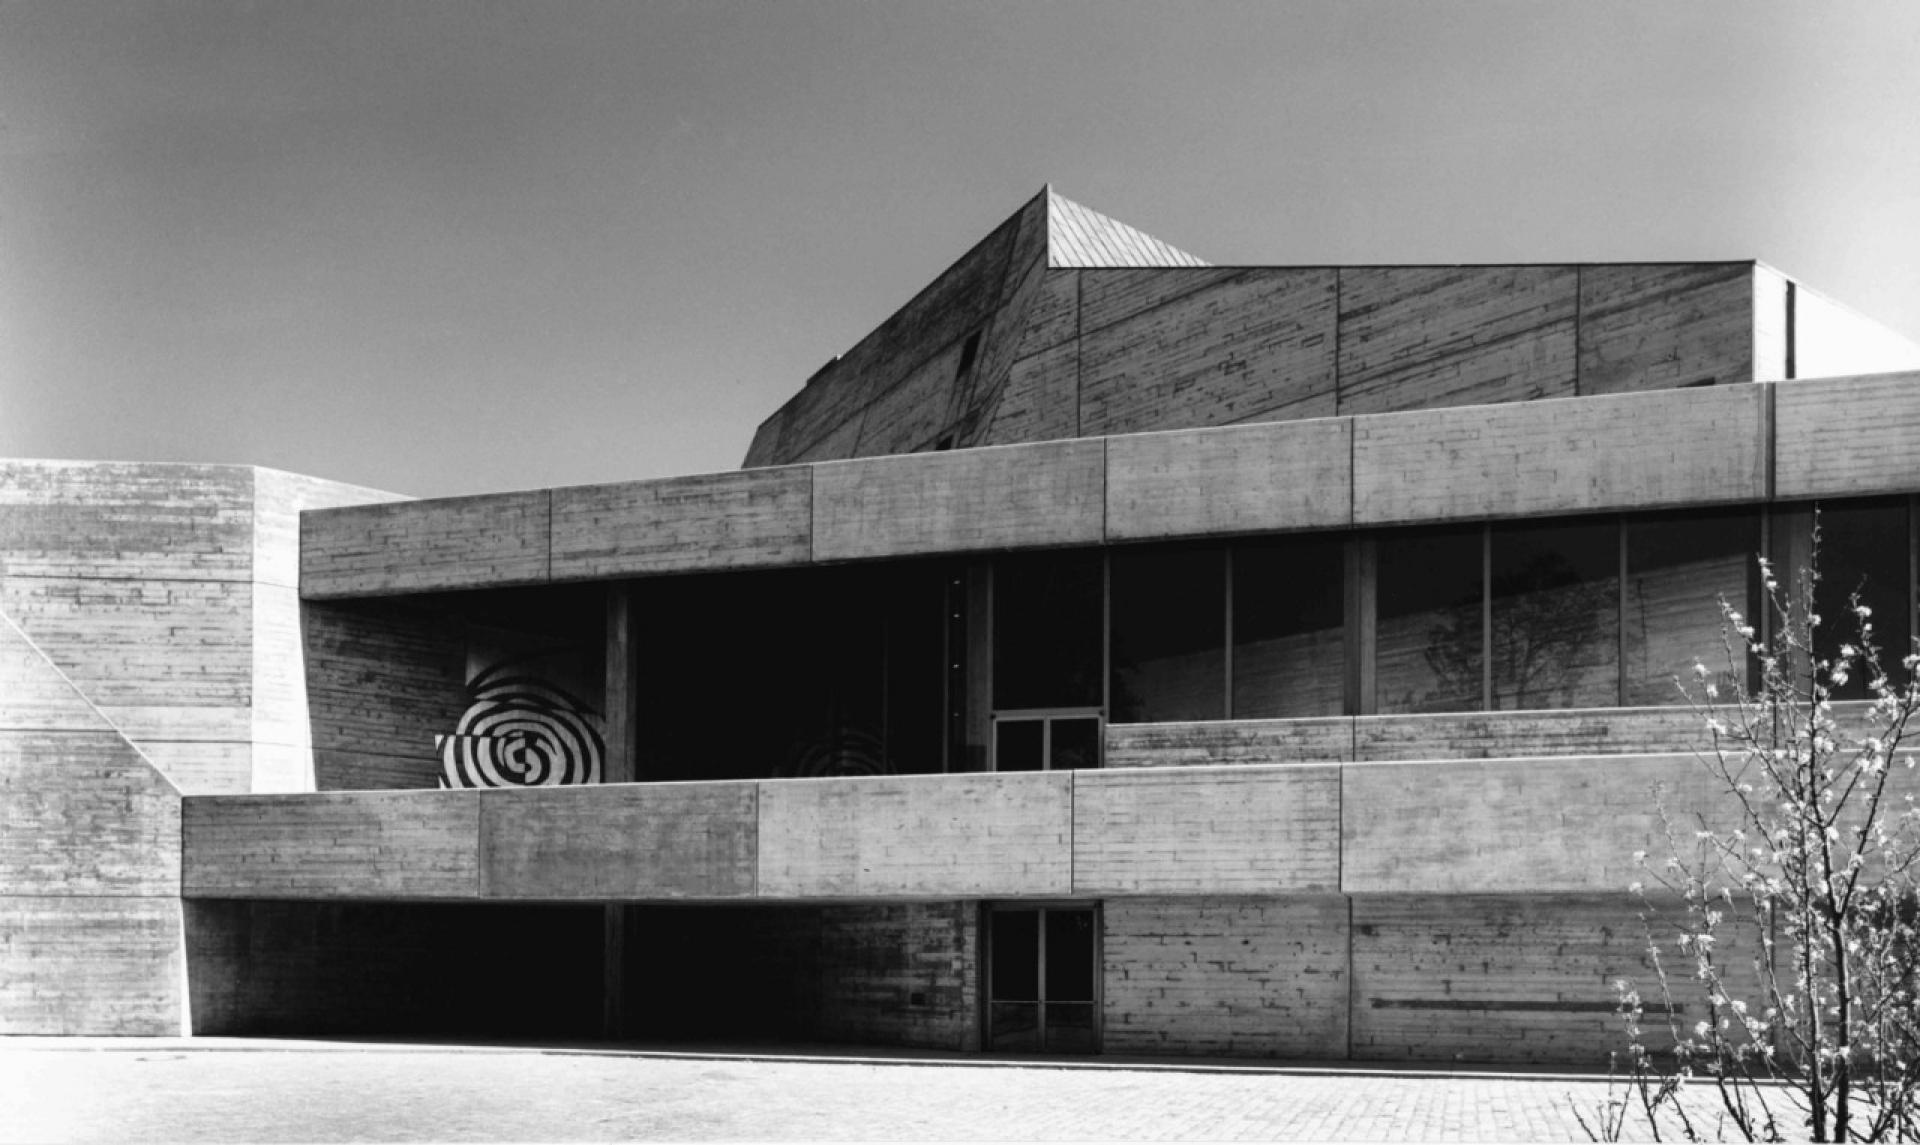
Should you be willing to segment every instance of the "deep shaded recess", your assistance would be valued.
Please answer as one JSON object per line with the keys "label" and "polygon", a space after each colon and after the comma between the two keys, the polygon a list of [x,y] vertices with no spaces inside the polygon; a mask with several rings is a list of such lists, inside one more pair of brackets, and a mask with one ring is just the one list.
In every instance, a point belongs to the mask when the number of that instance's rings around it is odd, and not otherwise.
{"label": "deep shaded recess", "polygon": [[1115,550],[1111,559],[1111,720],[1118,723],[1225,719],[1226,550],[1216,547],[1156,546],[1147,548]]}
{"label": "deep shaded recess", "polygon": [[1617,520],[1534,523],[1498,526],[1492,530],[1490,567],[1492,686],[1492,706],[1497,710],[1598,707],[1616,704],[1619,690],[1619,610],[1620,534]]}
{"label": "deep shaded recess", "polygon": [[643,723],[637,734],[637,771],[641,780],[703,780],[931,773],[942,771],[945,619],[948,566],[938,562],[899,562],[880,565],[649,580],[634,583],[635,645]]}
{"label": "deep shaded recess", "polygon": [[1484,530],[1478,526],[1465,529],[1408,529],[1383,535],[1378,543],[1377,704],[1383,714],[1480,710],[1483,705],[1484,632],[1482,627]]}
{"label": "deep shaded recess", "polygon": [[1097,707],[1103,702],[1104,556],[1098,549],[1014,555],[1001,558],[994,565],[993,598],[993,708],[1001,710]]}
{"label": "deep shaded recess", "polygon": [[978,909],[968,902],[894,904],[667,906],[628,906],[625,1028],[629,1040],[674,1042],[830,1042],[956,1049],[977,1048]]}
{"label": "deep shaded recess", "polygon": [[185,914],[189,989],[195,1034],[312,1036],[335,1035],[567,1039],[597,1037],[601,1029],[603,913],[599,906],[187,900]]}

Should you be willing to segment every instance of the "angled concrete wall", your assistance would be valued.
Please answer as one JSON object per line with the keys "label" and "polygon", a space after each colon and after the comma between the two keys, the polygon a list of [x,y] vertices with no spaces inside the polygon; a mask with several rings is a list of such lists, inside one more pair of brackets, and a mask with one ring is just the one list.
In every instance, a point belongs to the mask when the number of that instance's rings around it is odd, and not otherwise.
{"label": "angled concrete wall", "polygon": [[183,1032],[186,1016],[180,899],[180,792],[80,694],[4,614],[0,614],[0,1034],[128,1035],[169,1036]]}
{"label": "angled concrete wall", "polygon": [[184,792],[233,792],[312,789],[311,743],[300,632],[298,517],[300,510],[390,499],[388,494],[275,471],[241,466],[43,461],[0,461],[0,605],[107,718]]}

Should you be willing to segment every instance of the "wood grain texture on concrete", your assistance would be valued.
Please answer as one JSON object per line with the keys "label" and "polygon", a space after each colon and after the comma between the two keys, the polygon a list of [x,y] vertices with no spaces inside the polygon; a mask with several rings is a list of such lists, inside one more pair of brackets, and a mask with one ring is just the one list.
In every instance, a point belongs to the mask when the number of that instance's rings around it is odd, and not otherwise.
{"label": "wood grain texture on concrete", "polygon": [[1082,895],[1169,894],[1269,894],[1337,892],[1340,880],[1340,770],[1336,766],[1145,769],[1077,772],[1073,777],[1073,891]]}
{"label": "wood grain texture on concrete", "polygon": [[[1066,338],[1073,334],[1075,290],[1071,272],[1050,272],[1043,257],[1015,256],[1000,287],[999,301],[974,333],[978,335],[976,360],[967,371],[958,370],[946,408],[947,428],[935,447],[942,441],[962,448],[982,443],[982,428],[990,419],[1015,362],[1062,339],[1047,330],[1049,325],[1064,321]],[[1045,305],[1056,312],[1035,328],[1035,311]]]}
{"label": "wood grain texture on concrete", "polygon": [[1013,444],[1073,437],[1078,433],[1077,405],[1079,382],[1078,342],[1069,341],[1021,359],[1012,364],[1009,376],[985,430],[981,444]]}
{"label": "wood grain texture on concrete", "polygon": [[304,511],[409,500],[399,494],[272,469],[255,467],[250,470],[253,487],[252,538],[253,542],[252,579],[256,582],[288,587],[299,586],[299,514]]}
{"label": "wood grain texture on concrete", "polygon": [[752,782],[684,784],[619,784],[587,787],[488,791],[480,794],[482,886],[485,897],[497,899],[624,901],[740,898],[753,896],[757,865],[757,788]]}
{"label": "wood grain texture on concrete", "polygon": [[1197,291],[1216,286],[1249,273],[1245,267],[1198,267],[1182,268],[1142,267],[1091,269],[1079,272],[1079,330],[1084,333],[1095,332]]}
{"label": "wood grain texture on concrete", "polygon": [[432,791],[189,798],[182,813],[183,893],[188,898],[474,898],[479,896],[479,792]]}
{"label": "wood grain texture on concrete", "polygon": [[759,469],[665,480],[565,488],[553,490],[552,576],[554,580],[613,577],[668,572],[790,565],[807,562],[811,551],[811,468],[802,466]]}
{"label": "wood grain texture on concrete", "polygon": [[43,654],[4,614],[0,614],[0,732],[16,731],[97,733],[111,730],[110,723]]}
{"label": "wood grain texture on concrete", "polygon": [[251,625],[252,587],[248,580],[0,577],[0,606],[81,691],[134,741],[220,739],[244,742],[250,737],[253,654]]}
{"label": "wood grain texture on concrete", "polygon": [[[1617,891],[1611,894],[1550,896],[1357,896],[1352,899],[1352,1057],[1357,1060],[1400,1060],[1556,1063],[1599,1069],[1627,1044],[1614,984],[1623,978],[1639,982],[1651,1001],[1654,996],[1638,899]],[[1664,1019],[1649,1012],[1650,1049],[1664,1040]],[[1679,998],[1688,1025],[1705,1011]]]}
{"label": "wood grain texture on concrete", "polygon": [[1052,773],[768,781],[760,785],[759,898],[957,898],[1065,895],[1071,890],[1072,775]]}
{"label": "wood grain texture on concrete", "polygon": [[962,371],[968,339],[965,335],[937,350],[897,379],[884,379],[865,410],[851,456],[871,456],[911,452],[930,448],[950,423],[950,412],[961,388],[971,381],[974,364],[978,362],[979,342],[974,340],[974,358]]}
{"label": "wood grain texture on concrete", "polygon": [[1347,267],[1339,270],[1338,414],[1364,414],[1571,396],[1575,393],[1577,284],[1575,268],[1568,266]]}
{"label": "wood grain texture on concrete", "polygon": [[1750,262],[1588,265],[1580,267],[1579,393],[1589,395],[1739,383],[1755,381],[1755,263]]}
{"label": "wood grain texture on concrete", "polygon": [[1321,764],[1343,762],[1352,758],[1354,725],[1346,716],[1314,719],[1206,721],[1171,723],[1106,725],[1103,764],[1108,769],[1249,765]]}
{"label": "wood grain texture on concrete", "polygon": [[1349,990],[1348,901],[1340,896],[1237,897],[1186,896],[1157,898],[1115,898],[1103,903],[1102,1049],[1108,1054],[1162,1054],[1333,1060],[1346,1057]]}
{"label": "wood grain texture on concrete", "polygon": [[814,469],[814,559],[828,561],[892,555],[1098,543],[1103,537],[1104,441],[1071,441],[821,464]]}
{"label": "wood grain texture on concrete", "polygon": [[402,502],[315,511],[300,515],[301,595],[308,599],[396,594],[478,586],[539,583],[549,578],[550,491],[532,491]]}
{"label": "wood grain texture on concrete", "polygon": [[1920,491],[1920,371],[1837,379],[1793,381],[1775,385],[1774,428],[1775,497],[1783,500]]}
{"label": "wood grain texture on concrete", "polygon": [[454,728],[471,700],[465,684],[465,634],[459,624],[397,603],[382,601],[304,602],[304,659],[317,789],[326,790],[434,786],[442,768],[433,733]]}
{"label": "wood grain texture on concrete", "polygon": [[1354,718],[1353,755],[1358,761],[1399,761],[1666,753],[1690,745],[1704,743],[1704,718],[1685,707],[1656,707],[1517,712],[1365,716]]}
{"label": "wood grain texture on concrete", "polygon": [[1352,524],[1352,420],[1325,418],[1303,421],[1118,436],[1107,442],[1107,539],[1136,540],[1166,537],[1340,528]]}
{"label": "wood grain texture on concrete", "polygon": [[1085,434],[1110,434],[1225,424],[1257,418],[1284,419],[1335,415],[1335,273],[1330,270],[1258,269],[1177,296],[1116,323],[1082,332],[1080,425]]}
{"label": "wood grain texture on concrete", "polygon": [[97,711],[7,617],[0,613],[0,1033],[62,1035],[178,1035],[181,1025],[179,946],[180,798],[178,789]]}
{"label": "wood grain texture on concrete", "polygon": [[1084,324],[1082,317],[1082,284],[1088,275],[1102,272],[1051,269],[1037,264],[1031,273],[1037,273],[1032,299],[1028,305],[1015,311],[1020,319],[1018,338],[1010,345],[1016,357],[1024,358],[1075,340]]}
{"label": "wood grain texture on concrete", "polygon": [[181,900],[172,896],[64,896],[0,893],[0,1035],[178,1037],[184,1032],[186,1004],[183,988]]}
{"label": "wood grain texture on concrete", "polygon": [[[236,793],[267,793],[314,790],[311,763],[312,736],[306,674],[306,664],[300,602],[295,586],[255,581],[251,587],[252,656],[250,698],[251,715],[249,737],[255,747],[295,748],[306,756],[305,762],[294,765],[298,775],[272,767],[252,771],[250,785]],[[215,793],[195,790],[196,795]]]}
{"label": "wood grain texture on concrete", "polygon": [[49,731],[0,731],[0,885],[9,894],[169,896],[179,892],[179,792],[118,733],[105,727],[95,732]]}
{"label": "wood grain texture on concrete", "polygon": [[241,466],[24,460],[0,462],[0,577],[119,578],[146,580],[247,580],[252,573],[251,521],[253,495],[251,470]]}
{"label": "wood grain texture on concrete", "polygon": [[1765,500],[1767,487],[1766,394],[1761,386],[1607,396],[1458,410],[1434,410],[1354,419],[1354,518],[1357,525],[1512,517]]}
{"label": "wood grain texture on concrete", "polygon": [[[1035,228],[1022,225],[1041,208],[1031,202],[978,243],[852,348],[822,368],[768,422],[778,422],[778,435],[771,449],[759,449],[756,464],[780,464],[851,457],[859,450],[863,428],[879,400],[918,373],[923,391],[930,386],[936,393],[928,409],[946,414],[957,373],[927,368],[931,358],[956,353],[964,337],[990,319],[1002,300],[1010,273],[1026,274],[1026,263],[1013,263],[1015,242]],[[881,422],[916,417],[927,410],[898,402],[891,415],[883,412]],[[880,436],[894,438],[894,431],[876,427]],[[1036,249],[1025,256],[1030,263],[1041,256]]]}
{"label": "wood grain texture on concrete", "polygon": [[1685,821],[1698,809],[1717,822],[1724,817],[1725,793],[1703,764],[1688,754],[1353,764],[1343,768],[1341,889],[1350,894],[1599,893],[1620,891],[1646,876],[1634,859],[1635,852],[1665,853],[1662,811]]}

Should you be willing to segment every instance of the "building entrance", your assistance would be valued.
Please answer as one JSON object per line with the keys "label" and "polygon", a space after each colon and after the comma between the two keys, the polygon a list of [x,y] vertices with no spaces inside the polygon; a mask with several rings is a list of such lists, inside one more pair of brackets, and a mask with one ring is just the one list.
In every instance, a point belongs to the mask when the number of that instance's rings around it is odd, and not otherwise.
{"label": "building entrance", "polygon": [[989,912],[988,1048],[999,1052],[1095,1053],[1099,1047],[1099,914],[1097,906],[995,906]]}

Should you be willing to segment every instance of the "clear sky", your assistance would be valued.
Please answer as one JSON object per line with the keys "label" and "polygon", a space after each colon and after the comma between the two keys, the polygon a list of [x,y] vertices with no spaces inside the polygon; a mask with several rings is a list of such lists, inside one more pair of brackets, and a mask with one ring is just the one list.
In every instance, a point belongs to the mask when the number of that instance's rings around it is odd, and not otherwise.
{"label": "clear sky", "polygon": [[0,456],[249,462],[426,495],[636,478],[736,468],[757,423],[1048,181],[1064,194],[1215,262],[1245,264],[1759,258],[1920,340],[1920,3],[1885,2],[1188,2],[586,3],[0,0]]}

